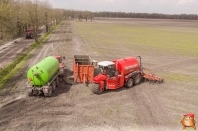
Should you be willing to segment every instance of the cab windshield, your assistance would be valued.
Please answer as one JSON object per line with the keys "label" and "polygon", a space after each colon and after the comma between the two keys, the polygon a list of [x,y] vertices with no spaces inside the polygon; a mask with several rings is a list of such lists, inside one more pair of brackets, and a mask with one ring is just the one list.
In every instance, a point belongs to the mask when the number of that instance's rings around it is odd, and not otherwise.
{"label": "cab windshield", "polygon": [[102,66],[100,64],[99,69],[100,67],[100,73],[103,74],[110,76],[110,77],[115,75],[115,70],[114,65]]}
{"label": "cab windshield", "polygon": [[108,68],[107,66],[99,66],[100,72],[102,74],[106,74],[108,72],[105,72],[109,69]]}

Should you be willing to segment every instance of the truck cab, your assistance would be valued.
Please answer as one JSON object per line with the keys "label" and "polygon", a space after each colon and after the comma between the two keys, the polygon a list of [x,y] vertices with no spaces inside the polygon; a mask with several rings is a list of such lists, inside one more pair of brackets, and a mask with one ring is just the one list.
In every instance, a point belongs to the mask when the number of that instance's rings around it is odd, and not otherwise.
{"label": "truck cab", "polygon": [[109,77],[111,77],[115,76],[115,70],[116,72],[115,67],[115,63],[110,61],[101,61],[103,62],[99,62],[98,64],[101,74],[106,75]]}
{"label": "truck cab", "polygon": [[92,92],[96,94],[101,94],[106,88],[106,90],[109,89],[116,89],[121,87],[120,84],[120,80],[121,74],[120,76],[116,70],[116,64],[114,62],[110,61],[103,61],[98,63],[98,67],[100,70],[100,74],[95,77],[94,76],[93,82],[94,80],[94,86],[93,84]]}
{"label": "truck cab", "polygon": [[119,59],[111,61],[103,61],[98,63],[98,66],[100,70],[100,74],[94,77],[93,81],[94,83],[92,88],[92,92],[95,94],[99,94],[103,93],[104,90],[113,89],[117,89],[125,86],[125,87],[129,88],[140,83],[142,79],[142,75],[141,62],[138,61],[137,58],[133,57],[127,57],[125,58]]}
{"label": "truck cab", "polygon": [[64,65],[63,59],[65,59],[65,57],[59,56],[54,56],[59,62],[59,74],[62,75],[64,74],[64,70],[65,64]]}

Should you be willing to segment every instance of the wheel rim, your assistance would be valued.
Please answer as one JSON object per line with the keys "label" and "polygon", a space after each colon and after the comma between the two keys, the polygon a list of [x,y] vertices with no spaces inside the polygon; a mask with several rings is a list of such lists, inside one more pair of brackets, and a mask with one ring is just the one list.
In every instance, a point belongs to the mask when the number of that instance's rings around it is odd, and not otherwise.
{"label": "wheel rim", "polygon": [[128,81],[128,86],[131,87],[133,85],[133,81],[134,80],[130,79]]}
{"label": "wheel rim", "polygon": [[130,78],[127,82],[127,87],[129,88],[133,86],[133,79]]}
{"label": "wheel rim", "polygon": [[140,74],[137,74],[135,79],[135,83],[139,83],[140,79],[141,75],[140,77]]}

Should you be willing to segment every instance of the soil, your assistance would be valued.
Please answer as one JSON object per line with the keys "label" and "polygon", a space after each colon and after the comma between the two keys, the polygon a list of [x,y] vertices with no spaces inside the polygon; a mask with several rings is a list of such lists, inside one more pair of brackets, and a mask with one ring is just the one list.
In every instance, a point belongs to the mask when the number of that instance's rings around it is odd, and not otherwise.
{"label": "soil", "polygon": [[[16,39],[0,46],[0,69],[4,68],[5,66],[9,64],[25,51],[34,41],[34,39],[25,39],[25,37],[21,37],[21,38]],[[38,35],[38,37],[42,36],[43,32],[44,34],[45,28],[41,27],[39,30]]]}
{"label": "soil", "polygon": [[[184,114],[191,112],[195,114],[195,120],[198,112],[198,105],[197,101],[198,91],[197,84],[179,81],[167,81],[160,85],[155,85],[145,82],[130,88],[123,88],[116,90],[109,90],[100,95],[93,94],[91,91],[91,85],[80,84],[70,85],[63,82],[60,85],[53,94],[53,96],[45,98],[41,96],[37,96],[31,97],[27,96],[27,91],[26,86],[27,82],[26,73],[29,67],[30,67],[49,55],[57,55],[66,56],[64,61],[66,66],[65,73],[68,77],[72,75],[72,66],[73,56],[78,54],[89,55],[94,59],[99,60],[109,60],[113,58],[121,58],[125,55],[134,54],[142,54],[143,61],[143,65],[147,65],[152,70],[159,74],[163,74],[165,72],[181,72],[198,78],[198,74],[192,73],[198,71],[198,60],[195,58],[177,56],[173,54],[160,54],[158,51],[150,53],[149,48],[142,53],[136,49],[132,53],[130,49],[123,49],[125,50],[122,56],[117,55],[109,56],[109,54],[105,54],[100,57],[90,44],[83,40],[75,30],[75,28],[71,22],[64,21],[52,34],[49,40],[38,50],[33,52],[31,57],[20,71],[16,75],[16,76],[5,85],[5,88],[0,91],[0,130],[16,131],[27,130],[50,131],[58,130],[67,131],[77,131],[81,130],[92,131],[155,131],[173,131],[182,130],[182,125],[179,123]],[[96,19],[95,22],[108,22],[111,20],[100,19]],[[112,19],[111,22],[115,22],[119,23],[121,20]],[[139,19],[139,21],[144,23],[144,19]],[[184,20],[181,25],[186,25]],[[104,49],[109,50],[108,45]]]}

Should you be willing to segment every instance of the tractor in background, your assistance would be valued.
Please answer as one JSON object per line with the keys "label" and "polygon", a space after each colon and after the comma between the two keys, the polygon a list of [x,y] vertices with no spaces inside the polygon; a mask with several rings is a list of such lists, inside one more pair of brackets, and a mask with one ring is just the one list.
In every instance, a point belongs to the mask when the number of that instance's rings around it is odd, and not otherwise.
{"label": "tractor in background", "polygon": [[34,30],[31,28],[30,28],[26,30],[26,34],[25,38],[28,39],[33,39],[34,37]]}

